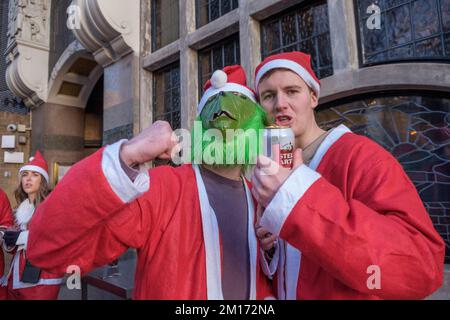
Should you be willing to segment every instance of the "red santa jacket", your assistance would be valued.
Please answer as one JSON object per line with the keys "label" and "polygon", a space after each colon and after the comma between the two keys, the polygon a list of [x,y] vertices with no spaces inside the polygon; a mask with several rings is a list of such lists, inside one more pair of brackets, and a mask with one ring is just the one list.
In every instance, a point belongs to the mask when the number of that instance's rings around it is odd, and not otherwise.
{"label": "red santa jacket", "polygon": [[[53,272],[64,273],[69,265],[78,265],[83,274],[116,259],[130,247],[137,249],[138,259],[136,268],[134,298],[139,299],[220,299],[221,291],[220,253],[221,247],[217,226],[217,222],[210,213],[204,214],[209,204],[201,200],[205,193],[192,166],[186,165],[178,168],[160,167],[149,170],[150,189],[134,200],[121,191],[121,185],[132,183],[117,176],[118,151],[121,145],[116,144],[103,149],[75,165],[66,175],[47,199],[39,206],[30,226],[28,256],[32,263]],[[249,222],[249,240],[251,256],[251,298],[264,299],[272,296],[270,287],[266,277],[260,270],[257,255],[259,251],[253,225]],[[103,165],[109,157],[115,157],[112,165]],[[113,175],[120,183],[112,186],[110,180]],[[109,156],[111,148],[115,150],[115,155]]]}
{"label": "red santa jacket", "polygon": [[11,288],[16,290],[19,289],[26,289],[41,286],[47,286],[60,285],[64,279],[42,269],[40,273],[38,283],[33,283],[23,282],[23,276],[27,258],[28,230],[28,226],[34,216],[35,210],[35,206],[26,199],[20,204],[15,213],[15,224],[14,229],[22,231],[21,232],[14,247],[8,248],[4,248],[13,255],[13,257],[10,270],[4,281],[4,285],[11,281]]}
{"label": "red santa jacket", "polygon": [[414,186],[396,159],[388,152],[368,138],[351,133],[344,125],[332,131],[320,146],[309,167],[303,165],[295,170],[284,184],[266,209],[261,224],[282,239],[280,247],[287,252],[278,259],[277,287],[282,299],[422,299],[439,288],[443,280],[444,242],[435,229]]}
{"label": "red santa jacket", "polygon": [[[9,229],[13,226],[14,222],[13,220],[12,213],[9,201],[7,196],[4,191],[0,189],[0,229]],[[4,291],[1,287],[5,273],[4,266],[4,256],[1,243],[0,242],[0,299],[4,299]]]}

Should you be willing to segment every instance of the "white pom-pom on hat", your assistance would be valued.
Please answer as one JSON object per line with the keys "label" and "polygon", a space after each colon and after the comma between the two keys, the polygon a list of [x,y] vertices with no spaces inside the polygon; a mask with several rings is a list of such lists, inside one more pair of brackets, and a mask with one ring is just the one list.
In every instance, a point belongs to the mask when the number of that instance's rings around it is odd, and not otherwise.
{"label": "white pom-pom on hat", "polygon": [[234,65],[232,66],[226,66],[221,70],[215,71],[205,84],[204,87],[204,92],[200,101],[197,110],[199,116],[200,114],[210,98],[217,94],[221,92],[237,92],[242,94],[246,96],[253,101],[256,102],[255,93],[251,89],[246,86],[246,77],[244,69],[239,65]]}
{"label": "white pom-pom on hat", "polygon": [[211,84],[214,88],[218,89],[224,87],[226,84],[228,80],[228,76],[227,75],[224,71],[220,70],[216,70],[213,74],[211,78]]}
{"label": "white pom-pom on hat", "polygon": [[35,158],[34,157],[30,157],[29,160],[30,162],[34,160]]}

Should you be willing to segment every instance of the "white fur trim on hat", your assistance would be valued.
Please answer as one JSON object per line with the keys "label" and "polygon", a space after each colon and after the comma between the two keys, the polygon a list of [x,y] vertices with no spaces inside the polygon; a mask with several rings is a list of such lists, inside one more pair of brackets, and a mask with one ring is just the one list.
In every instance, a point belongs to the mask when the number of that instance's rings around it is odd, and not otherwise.
{"label": "white fur trim on hat", "polygon": [[216,70],[213,74],[210,81],[212,86],[217,89],[222,87],[225,86],[228,81],[228,77],[226,73],[224,71],[220,70]]}
{"label": "white fur trim on hat", "polygon": [[200,114],[203,108],[209,99],[213,96],[221,92],[237,92],[243,94],[253,101],[253,102],[257,102],[252,91],[246,87],[235,83],[227,83],[227,84],[219,88],[210,87],[203,95],[201,100],[198,106],[198,114]]}
{"label": "white fur trim on hat", "polygon": [[38,166],[30,165],[25,165],[19,170],[19,174],[20,173],[24,171],[34,171],[40,173],[45,179],[48,184],[49,182],[49,176],[47,172],[42,168]]}
{"label": "white fur trim on hat", "polygon": [[294,72],[298,75],[304,80],[307,85],[311,87],[318,97],[320,96],[320,85],[304,67],[297,63],[291,60],[285,59],[278,59],[274,60],[271,60],[261,67],[256,76],[256,82],[255,80],[256,88],[257,92],[258,90],[259,82],[264,75],[268,72],[273,69],[277,69],[281,68],[288,69]]}

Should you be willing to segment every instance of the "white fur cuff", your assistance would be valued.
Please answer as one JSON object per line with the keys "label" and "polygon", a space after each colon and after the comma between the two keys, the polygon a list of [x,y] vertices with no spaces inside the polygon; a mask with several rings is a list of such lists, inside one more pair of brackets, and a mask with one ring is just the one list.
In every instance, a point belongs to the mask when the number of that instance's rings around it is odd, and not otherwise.
{"label": "white fur cuff", "polygon": [[128,140],[122,140],[114,144],[107,146],[104,151],[102,159],[102,170],[111,187],[118,197],[125,203],[129,203],[150,189],[150,178],[147,172],[140,172],[133,183],[122,168],[120,162],[119,156],[121,145]]}

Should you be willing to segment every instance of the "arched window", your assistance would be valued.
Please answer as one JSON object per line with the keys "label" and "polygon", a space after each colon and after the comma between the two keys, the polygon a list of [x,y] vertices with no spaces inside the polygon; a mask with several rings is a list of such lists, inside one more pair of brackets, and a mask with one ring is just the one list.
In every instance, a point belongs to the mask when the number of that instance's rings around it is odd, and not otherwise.
{"label": "arched window", "polygon": [[327,129],[343,124],[349,127],[353,132],[367,136],[374,140],[381,145],[397,158],[415,185],[428,211],[435,226],[447,244],[446,261],[450,263],[450,108],[450,97],[445,98],[435,97],[443,95],[409,95],[405,94],[389,96],[378,94],[369,97],[344,103],[336,103],[321,107],[317,113],[317,121],[322,128]]}

